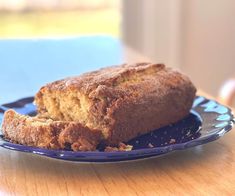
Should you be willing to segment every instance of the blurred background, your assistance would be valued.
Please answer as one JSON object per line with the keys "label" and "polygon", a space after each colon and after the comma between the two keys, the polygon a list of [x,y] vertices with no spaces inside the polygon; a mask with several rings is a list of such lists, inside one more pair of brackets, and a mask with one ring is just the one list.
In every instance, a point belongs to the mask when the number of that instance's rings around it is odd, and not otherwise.
{"label": "blurred background", "polygon": [[116,37],[120,37],[120,25],[121,19],[120,4],[120,0],[88,0],[90,1],[82,0],[0,0],[0,36],[3,38],[9,38],[22,37],[20,38],[37,37],[74,36],[81,35],[107,34]]}
{"label": "blurred background", "polygon": [[[72,0],[0,0],[0,40],[21,39],[79,37],[95,36],[99,35],[112,38],[111,42],[115,40],[122,45],[127,46],[148,59],[155,62],[163,62],[169,66],[177,68],[188,74],[199,88],[214,96],[220,96],[222,100],[234,94],[231,89],[235,89],[234,81],[235,75],[235,0],[189,0],[185,1],[181,0],[150,0],[146,1],[142,0]],[[6,56],[0,50],[0,56]],[[114,47],[121,47],[117,43]],[[232,104],[231,99],[228,104]]]}

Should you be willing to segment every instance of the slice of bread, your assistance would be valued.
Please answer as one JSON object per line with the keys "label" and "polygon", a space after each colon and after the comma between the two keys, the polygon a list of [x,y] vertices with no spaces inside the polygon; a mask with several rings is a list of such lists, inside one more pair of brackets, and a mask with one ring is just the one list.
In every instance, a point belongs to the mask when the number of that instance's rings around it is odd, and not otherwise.
{"label": "slice of bread", "polygon": [[4,119],[2,125],[2,130],[5,138],[12,142],[30,146],[45,148],[50,149],[71,149],[75,151],[94,151],[101,140],[101,132],[98,130],[88,128],[76,122],[56,121],[49,119],[37,117],[31,117],[19,114],[12,110],[7,110],[4,115]]}

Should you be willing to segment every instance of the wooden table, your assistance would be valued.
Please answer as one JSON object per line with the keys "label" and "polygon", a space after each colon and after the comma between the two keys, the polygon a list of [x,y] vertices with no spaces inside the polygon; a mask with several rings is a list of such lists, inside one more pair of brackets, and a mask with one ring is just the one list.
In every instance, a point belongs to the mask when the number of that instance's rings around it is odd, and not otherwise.
{"label": "wooden table", "polygon": [[[0,148],[0,195],[58,195],[124,195],[206,195],[235,195],[235,129],[220,139],[211,143],[189,149],[168,154],[164,156],[143,160],[129,162],[97,164],[93,163],[75,163],[56,160],[25,153],[12,151]],[[133,60],[135,59],[131,50],[127,49],[129,58]],[[145,60],[138,55],[138,60]],[[205,93],[199,92],[203,95]]]}

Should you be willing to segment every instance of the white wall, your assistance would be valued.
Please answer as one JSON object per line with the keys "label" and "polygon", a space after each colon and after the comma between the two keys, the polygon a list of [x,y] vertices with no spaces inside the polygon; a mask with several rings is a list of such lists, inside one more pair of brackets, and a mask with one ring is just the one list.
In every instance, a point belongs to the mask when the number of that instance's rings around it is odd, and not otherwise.
{"label": "white wall", "polygon": [[150,0],[146,1],[142,0],[123,0],[123,38],[125,42],[139,51],[145,54],[149,57],[155,61],[162,62],[177,67],[179,66],[179,62],[180,50],[178,50],[178,46],[180,39],[180,11],[181,7],[180,0],[170,0],[166,1],[162,0]]}
{"label": "white wall", "polygon": [[188,73],[198,87],[213,95],[217,94],[218,90],[224,81],[230,77],[235,76],[235,0],[191,0],[150,0],[146,1],[142,0],[123,0],[123,37],[124,41],[145,55],[158,62],[163,62],[170,66],[177,67]]}
{"label": "white wall", "polygon": [[216,95],[218,88],[222,85],[224,81],[230,77],[235,77],[235,0],[186,0],[183,5],[183,23],[182,28],[184,29],[182,43],[182,69],[188,73],[196,83],[210,93]]}

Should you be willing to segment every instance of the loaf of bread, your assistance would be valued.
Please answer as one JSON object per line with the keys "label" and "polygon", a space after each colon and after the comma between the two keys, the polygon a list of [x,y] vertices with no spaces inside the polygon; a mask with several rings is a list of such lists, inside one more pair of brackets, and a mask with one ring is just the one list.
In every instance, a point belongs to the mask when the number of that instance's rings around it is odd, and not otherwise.
{"label": "loaf of bread", "polygon": [[196,89],[188,77],[170,68],[166,68],[163,64],[141,63],[135,64],[126,64],[104,68],[97,71],[90,72],[76,77],[72,77],[50,83],[40,89],[35,98],[35,102],[38,108],[38,113],[56,121],[74,121],[92,130],[100,130],[102,133],[102,140],[108,145],[116,145],[121,142],[126,142],[131,139],[159,128],[178,121],[188,115],[195,97]]}
{"label": "loaf of bread", "polygon": [[[163,64],[141,63],[135,64],[125,64],[118,66],[112,66],[78,76],[68,78],[50,83],[41,88],[34,98],[38,109],[38,116],[32,117],[18,114],[12,110],[5,112],[2,125],[2,129],[5,138],[15,143],[51,149],[71,149],[75,151],[91,151],[96,150],[98,144],[102,142],[111,148],[117,146],[122,142],[126,142],[138,136],[167,125],[179,121],[189,114],[196,93],[196,89],[188,77],[170,68],[166,68]],[[122,144],[120,149],[125,149]]]}

